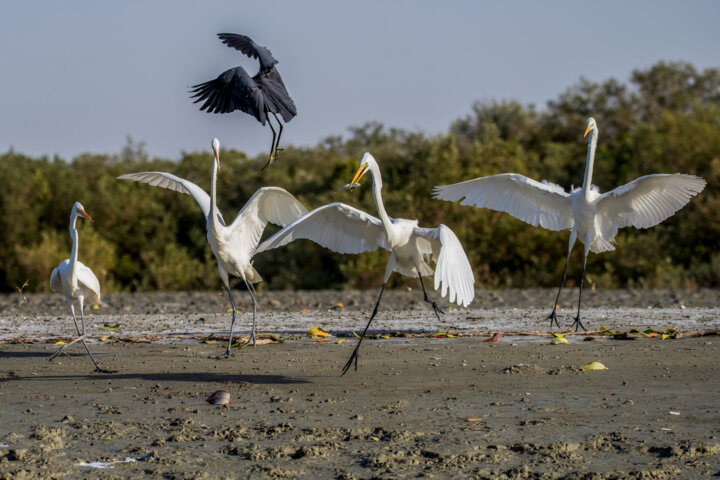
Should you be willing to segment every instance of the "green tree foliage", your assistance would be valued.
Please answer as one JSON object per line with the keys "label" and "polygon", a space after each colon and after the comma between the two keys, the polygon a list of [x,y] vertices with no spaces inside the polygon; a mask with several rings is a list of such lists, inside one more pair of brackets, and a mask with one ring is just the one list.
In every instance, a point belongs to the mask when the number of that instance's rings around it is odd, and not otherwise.
{"label": "green tree foliage", "polygon": [[[348,137],[331,136],[312,148],[288,147],[269,171],[261,171],[265,157],[250,158],[238,151],[222,151],[218,190],[219,207],[229,222],[258,187],[277,184],[294,194],[310,209],[337,200],[376,213],[369,184],[352,192],[336,190],[351,179],[362,153],[369,150],[379,161],[384,179],[384,198],[388,212],[394,216],[419,219],[422,225],[447,224],[463,242],[479,286],[488,288],[555,286],[562,272],[569,234],[534,228],[505,214],[431,199],[432,187],[497,173],[517,172],[539,180],[546,179],[568,188],[582,183],[587,143],[582,137],[586,117],[595,116],[601,128],[593,180],[603,192],[649,173],[692,173],[707,179],[708,187],[677,215],[650,230],[623,229],[617,238],[617,252],[589,256],[588,283],[601,287],[639,286],[643,287],[720,286],[720,70],[698,71],[690,64],[661,62],[649,69],[635,71],[627,84],[612,78],[598,84],[583,78],[540,110],[514,102],[476,103],[468,116],[453,122],[448,134],[428,137],[420,133],[388,128],[375,122],[351,128]],[[81,201],[96,222],[80,222],[80,259],[97,273],[104,290],[203,289],[220,287],[216,264],[206,240],[204,219],[190,195],[116,179],[119,174],[148,170],[167,171],[186,178],[208,190],[212,158],[209,148],[199,153],[184,153],[178,162],[148,158],[143,145],[129,141],[117,156],[83,154],[70,161],[29,157],[10,151],[0,157],[0,174],[4,187],[0,192],[0,288],[7,292],[29,280],[32,291],[46,291],[51,269],[70,254],[69,211],[74,201]],[[305,239],[255,257],[255,266],[265,280],[260,288],[368,288],[380,285],[388,255],[384,250],[360,255],[337,255]],[[579,276],[581,249],[575,251],[568,278]],[[415,285],[415,280],[395,277],[393,286]],[[278,230],[270,226],[265,237]]]}

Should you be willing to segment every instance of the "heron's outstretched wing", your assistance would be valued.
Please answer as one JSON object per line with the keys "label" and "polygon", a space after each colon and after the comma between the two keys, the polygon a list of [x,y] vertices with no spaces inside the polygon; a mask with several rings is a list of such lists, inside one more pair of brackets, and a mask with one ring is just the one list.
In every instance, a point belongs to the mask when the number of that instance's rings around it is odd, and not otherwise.
{"label": "heron's outstretched wing", "polygon": [[91,303],[99,303],[101,300],[101,293],[99,281],[90,268],[86,266],[81,262],[78,261],[76,273],[78,282],[85,289],[86,299]]}
{"label": "heron's outstretched wing", "polygon": [[242,67],[238,66],[227,70],[214,79],[191,87],[191,98],[195,98],[194,103],[205,101],[199,109],[212,113],[230,113],[236,110],[240,110],[253,116],[264,125],[267,119],[266,114],[269,109],[265,96],[254,79],[250,77]]}
{"label": "heron's outstretched wing", "polygon": [[210,197],[202,188],[191,182],[166,172],[139,172],[137,173],[126,174],[116,177],[119,179],[125,179],[173,190],[191,195],[202,210],[203,214],[207,219],[210,211]]}
{"label": "heron's outstretched wing", "polygon": [[261,69],[266,70],[271,68],[278,62],[272,55],[269,49],[266,48],[257,44],[247,36],[238,34],[228,33],[219,33],[218,36],[225,45],[240,51],[249,57],[258,59],[260,63]]}
{"label": "heron's outstretched wing", "polygon": [[434,286],[436,290],[442,285],[441,295],[445,297],[449,293],[448,300],[462,306],[466,306],[473,300],[475,292],[474,287],[474,277],[473,272],[463,248],[460,242],[452,230],[441,223],[437,228],[427,228],[415,227],[414,233],[429,242],[436,263],[434,279]]}
{"label": "heron's outstretched wing", "polygon": [[320,207],[298,218],[257,247],[256,253],[282,246],[300,238],[308,239],[336,252],[346,254],[353,254],[375,250],[380,246],[389,250],[383,226],[379,219],[358,209],[342,203],[332,203]]}
{"label": "heron's outstretched wing", "polygon": [[671,216],[686,204],[693,196],[702,191],[706,184],[705,180],[697,176],[684,174],[655,174],[641,177],[633,181],[601,195],[597,202],[597,215],[599,219],[601,232],[604,239],[611,242],[619,228],[630,226],[638,228],[649,228],[661,222]]}
{"label": "heron's outstretched wing", "polygon": [[538,225],[550,230],[562,230],[572,228],[573,224],[572,207],[567,193],[560,186],[546,182],[541,183],[519,174],[508,173],[479,178],[455,184],[434,187],[433,197],[449,201],[461,200],[460,205],[471,205],[481,208],[487,208],[508,213],[517,218],[534,226]]}
{"label": "heron's outstretched wing", "polygon": [[233,231],[233,235],[241,236],[251,250],[256,247],[268,222],[284,227],[297,218],[307,213],[306,208],[292,195],[284,189],[277,187],[264,187],[257,190],[247,202],[238,214],[230,226]]}

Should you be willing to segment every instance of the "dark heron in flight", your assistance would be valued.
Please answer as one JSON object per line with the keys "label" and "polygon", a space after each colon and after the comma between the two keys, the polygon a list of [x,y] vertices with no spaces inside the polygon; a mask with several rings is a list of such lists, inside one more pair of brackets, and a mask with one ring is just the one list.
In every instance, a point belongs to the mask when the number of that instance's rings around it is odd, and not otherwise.
{"label": "dark heron in flight", "polygon": [[[213,80],[193,86],[191,92],[195,103],[204,102],[199,109],[214,113],[228,113],[239,110],[254,116],[263,126],[268,123],[273,134],[269,160],[263,169],[267,168],[277,156],[278,147],[283,128],[283,124],[278,117],[278,113],[284,122],[289,122],[297,113],[296,107],[287,90],[280,75],[275,66],[278,62],[267,48],[257,44],[247,36],[229,33],[221,33],[217,35],[224,44],[241,52],[248,56],[259,60],[260,68],[256,76],[250,77],[244,68],[239,66],[227,70]],[[276,119],[279,128],[277,133],[270,120],[270,114]]]}

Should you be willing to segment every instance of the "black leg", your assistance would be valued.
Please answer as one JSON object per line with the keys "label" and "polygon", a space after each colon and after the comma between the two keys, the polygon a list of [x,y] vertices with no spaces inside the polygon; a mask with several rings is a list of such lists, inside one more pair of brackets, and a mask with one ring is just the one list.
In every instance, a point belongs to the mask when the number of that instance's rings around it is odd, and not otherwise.
{"label": "black leg", "polygon": [[256,344],[256,301],[255,297],[253,293],[253,287],[251,283],[246,280],[245,279],[245,283],[248,289],[248,292],[251,298],[252,302],[253,317],[252,328],[250,336],[248,340],[244,345],[248,345],[252,342],[253,348]]}
{"label": "black leg", "polygon": [[376,303],[372,314],[352,354],[342,370],[341,376],[346,374],[353,362],[354,362],[356,372],[358,367],[357,365],[359,354],[359,350],[361,343],[364,338],[369,326],[376,315],[378,311],[379,306],[386,284],[387,283],[383,283]]}
{"label": "black leg", "polygon": [[263,170],[267,169],[274,160],[276,155],[276,141],[277,135],[275,129],[271,123],[269,116],[267,120],[273,135],[271,143],[271,147],[269,159],[268,161],[262,169]]}
{"label": "black leg", "polygon": [[562,278],[558,292],[555,300],[553,309],[550,315],[546,318],[550,320],[550,329],[552,329],[554,322],[557,327],[560,328],[559,322],[558,322],[556,314],[557,306],[562,288],[566,278],[566,274],[569,261],[569,253],[568,255],[562,276]]}
{"label": "black leg", "polygon": [[[440,318],[439,314],[444,314],[445,312],[439,307],[435,301],[430,300],[425,289],[423,279],[421,274],[419,273],[419,277],[423,292],[424,296],[424,301],[431,304],[431,305],[439,322]],[[419,272],[419,268],[418,271]]]}
{"label": "black leg", "polygon": [[230,288],[226,285],[226,290],[231,303],[232,309],[232,317],[230,331],[227,348],[225,353],[226,357],[231,357],[231,349],[233,333],[234,324],[236,320],[237,309],[234,301],[232,296]]}
{"label": "black leg", "polygon": [[581,277],[580,286],[577,315],[574,320],[573,326],[575,327],[575,331],[578,331],[581,327],[583,331],[587,330],[581,322],[581,318],[580,314],[581,310],[581,302],[583,285],[586,266],[587,258],[587,248],[586,250],[583,265],[582,275]]}

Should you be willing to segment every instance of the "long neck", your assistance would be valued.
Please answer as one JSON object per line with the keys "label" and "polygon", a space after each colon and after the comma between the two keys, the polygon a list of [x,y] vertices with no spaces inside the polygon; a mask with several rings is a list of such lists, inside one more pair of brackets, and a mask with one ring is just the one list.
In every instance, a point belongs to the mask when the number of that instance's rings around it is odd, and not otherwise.
{"label": "long neck", "polygon": [[77,215],[73,214],[70,219],[70,235],[72,239],[72,247],[70,259],[71,267],[71,282],[75,284],[76,276],[78,253],[78,234],[76,226]]}
{"label": "long neck", "polygon": [[211,194],[210,217],[211,223],[213,228],[217,231],[220,227],[220,223],[218,217],[218,210],[216,202],[217,178],[218,164],[214,159],[212,168],[211,185]]}
{"label": "long neck", "polygon": [[392,226],[392,223],[385,209],[381,194],[382,186],[382,179],[379,171],[375,168],[371,168],[371,173],[373,180],[373,195],[379,216],[385,228],[386,232],[390,230]]}
{"label": "long neck", "polygon": [[593,168],[595,153],[597,142],[597,130],[592,130],[590,133],[590,140],[588,146],[587,158],[586,162],[586,166],[583,183],[583,190],[586,196],[588,196],[591,185],[592,179]]}

